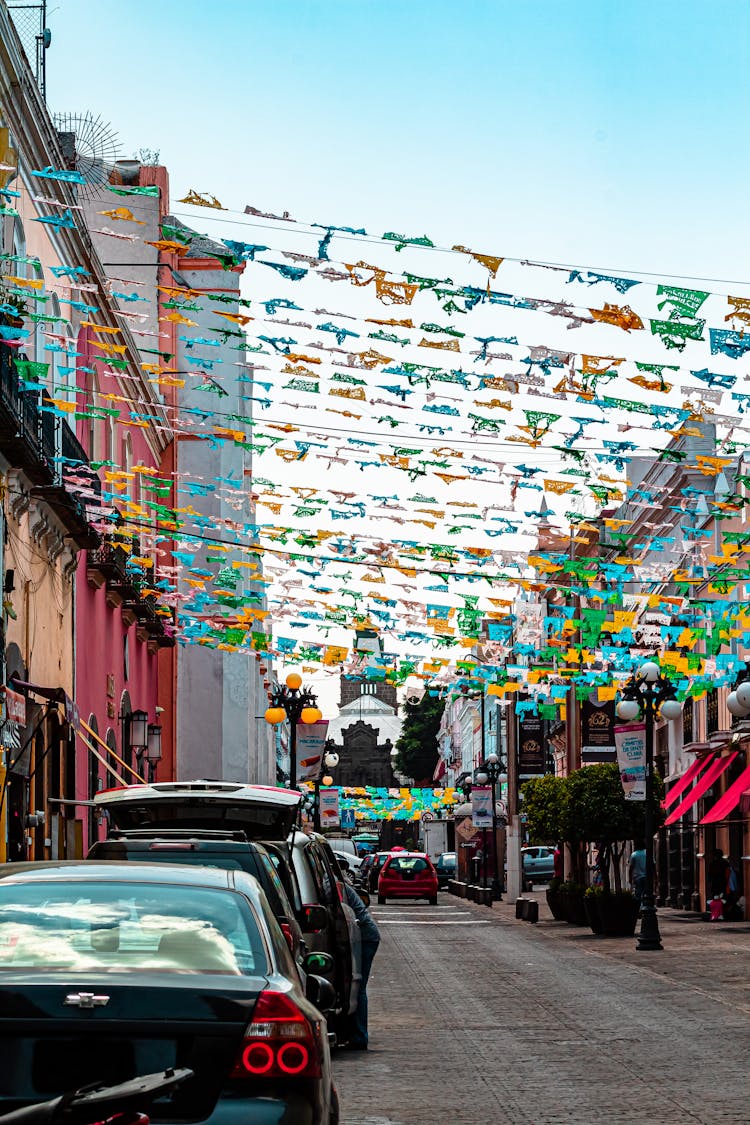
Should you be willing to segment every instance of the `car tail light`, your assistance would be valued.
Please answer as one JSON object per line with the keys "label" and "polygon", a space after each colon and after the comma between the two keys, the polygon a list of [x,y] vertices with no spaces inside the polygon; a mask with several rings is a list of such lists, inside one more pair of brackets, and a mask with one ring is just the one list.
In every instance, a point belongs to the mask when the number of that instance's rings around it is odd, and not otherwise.
{"label": "car tail light", "polygon": [[285,921],[280,921],[280,927],[291,953],[294,953],[294,939],[291,927],[289,923]]}
{"label": "car tail light", "polygon": [[256,1004],[251,1023],[246,1030],[243,1043],[231,1074],[231,1078],[238,1079],[261,1077],[294,1077],[317,1078],[321,1075],[320,1052],[315,1029],[290,996],[284,993],[267,990],[262,992]]}

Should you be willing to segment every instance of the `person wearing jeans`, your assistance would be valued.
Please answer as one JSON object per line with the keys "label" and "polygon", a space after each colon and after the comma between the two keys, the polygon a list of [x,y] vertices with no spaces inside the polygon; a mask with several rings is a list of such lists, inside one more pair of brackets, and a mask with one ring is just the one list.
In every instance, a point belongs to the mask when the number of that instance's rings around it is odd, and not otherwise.
{"label": "person wearing jeans", "polygon": [[380,932],[367,907],[352,886],[345,881],[343,885],[346,901],[355,913],[360,928],[361,942],[361,980],[357,1008],[351,1018],[351,1033],[347,1044],[350,1049],[359,1050],[368,1050],[368,1008],[367,985],[372,964],[380,942]]}

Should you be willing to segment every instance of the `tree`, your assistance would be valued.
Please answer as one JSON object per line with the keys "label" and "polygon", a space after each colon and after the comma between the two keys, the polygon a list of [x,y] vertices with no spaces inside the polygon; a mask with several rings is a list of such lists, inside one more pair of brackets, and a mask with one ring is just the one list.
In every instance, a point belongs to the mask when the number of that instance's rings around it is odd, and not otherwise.
{"label": "tree", "polygon": [[426,692],[418,702],[407,701],[405,705],[405,717],[401,732],[396,744],[396,768],[402,773],[414,779],[416,784],[431,785],[438,757],[438,748],[437,737],[444,709],[444,701],[439,697]]}
{"label": "tree", "polygon": [[548,844],[557,843],[565,838],[563,830],[566,816],[565,806],[567,799],[566,779],[548,774],[527,780],[522,787],[523,810],[530,842],[536,844]]}
{"label": "tree", "polygon": [[[609,889],[610,869],[614,877],[615,889],[621,890],[620,861],[627,842],[643,840],[645,828],[645,801],[625,801],[618,767],[614,762],[585,766],[565,778],[548,775],[527,781],[523,787],[523,808],[530,837],[533,842],[565,841],[569,846],[576,879],[583,881],[585,845],[592,842],[599,847],[599,864],[605,888]],[[660,800],[663,795],[663,781],[656,775],[654,781],[657,827],[663,819]]]}

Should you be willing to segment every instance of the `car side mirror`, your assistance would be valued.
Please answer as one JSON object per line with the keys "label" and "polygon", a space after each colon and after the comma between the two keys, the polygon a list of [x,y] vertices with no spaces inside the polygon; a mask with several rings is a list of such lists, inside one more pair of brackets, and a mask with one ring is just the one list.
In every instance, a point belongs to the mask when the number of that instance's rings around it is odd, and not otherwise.
{"label": "car side mirror", "polygon": [[305,932],[312,933],[318,933],[328,928],[329,920],[329,915],[326,907],[319,904],[304,905],[302,910],[301,927]]}
{"label": "car side mirror", "polygon": [[330,1011],[335,1007],[336,997],[335,989],[329,981],[316,975],[308,975],[306,979],[305,993],[308,1000],[322,1013]]}
{"label": "car side mirror", "polygon": [[306,954],[302,962],[305,973],[316,975],[334,972],[334,961],[331,955],[322,951],[313,951]]}

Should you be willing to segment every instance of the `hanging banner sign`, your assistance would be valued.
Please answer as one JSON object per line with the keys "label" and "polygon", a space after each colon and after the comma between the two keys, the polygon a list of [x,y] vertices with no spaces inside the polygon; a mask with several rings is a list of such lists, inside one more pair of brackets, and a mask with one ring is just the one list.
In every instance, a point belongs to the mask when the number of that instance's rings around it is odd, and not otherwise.
{"label": "hanging banner sign", "polygon": [[324,829],[328,827],[338,827],[340,823],[339,800],[339,791],[338,787],[328,788],[319,789],[319,810],[321,827]]}
{"label": "hanging banner sign", "polygon": [[518,771],[521,778],[544,774],[546,770],[546,751],[545,722],[539,715],[527,714],[518,723]]}
{"label": "hanging banner sign", "polygon": [[315,780],[320,774],[328,728],[328,720],[320,720],[313,724],[298,723],[296,733],[296,776],[297,782]]}
{"label": "hanging banner sign", "polygon": [[646,766],[645,723],[638,723],[615,727],[615,736],[618,766],[625,799],[642,801],[646,799]]}
{"label": "hanging banner sign", "polygon": [[472,823],[474,827],[485,828],[491,827],[492,823],[492,790],[490,786],[473,786],[471,791]]}
{"label": "hanging banner sign", "polygon": [[581,731],[582,763],[612,762],[616,759],[615,737],[615,701],[600,702],[588,699],[581,702]]}

